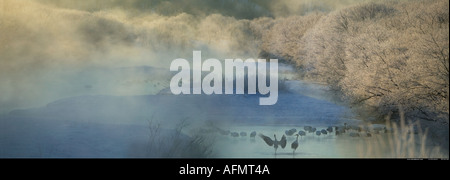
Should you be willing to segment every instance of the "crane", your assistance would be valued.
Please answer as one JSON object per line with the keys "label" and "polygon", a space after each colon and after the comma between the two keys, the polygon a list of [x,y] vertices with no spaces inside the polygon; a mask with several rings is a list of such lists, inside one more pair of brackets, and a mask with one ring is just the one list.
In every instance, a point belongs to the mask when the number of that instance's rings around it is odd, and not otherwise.
{"label": "crane", "polygon": [[326,130],[331,134],[333,131],[333,127],[331,126],[329,126]]}
{"label": "crane", "polygon": [[297,131],[294,127],[293,129],[287,130],[286,129],[285,133],[287,136],[291,136],[295,134],[294,133]]}
{"label": "crane", "polygon": [[295,153],[295,152],[298,147],[299,143],[298,142],[298,138],[299,134],[296,134],[296,139],[291,145],[292,150],[293,148],[293,157]]}
{"label": "crane", "polygon": [[298,135],[302,136],[301,137],[306,135],[306,132],[304,131],[300,131],[302,130],[298,131]]}
{"label": "crane", "polygon": [[251,132],[250,137],[253,138],[256,136],[256,131],[252,131],[254,132]]}
{"label": "crane", "polygon": [[315,132],[317,136],[320,136],[321,135],[321,131],[317,131]]}
{"label": "crane", "polygon": [[276,153],[279,145],[280,146],[284,149],[286,145],[286,137],[287,136],[283,135],[280,141],[278,141],[275,134],[274,135],[274,140],[273,140],[269,137],[262,134],[259,134],[259,137],[261,137],[267,145],[272,146],[274,147],[275,151],[275,155],[276,157]]}

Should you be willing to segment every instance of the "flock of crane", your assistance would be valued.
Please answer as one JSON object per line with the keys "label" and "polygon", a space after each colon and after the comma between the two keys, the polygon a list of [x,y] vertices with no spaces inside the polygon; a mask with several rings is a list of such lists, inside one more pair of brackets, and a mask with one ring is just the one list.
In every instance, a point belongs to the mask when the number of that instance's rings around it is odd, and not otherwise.
{"label": "flock of crane", "polygon": [[[276,134],[273,135],[273,139],[261,133],[258,134],[259,137],[269,146],[273,147],[276,155],[278,149],[280,146],[283,150],[286,146],[287,142],[286,136],[296,136],[296,140],[291,143],[291,148],[293,151],[293,156],[299,145],[298,137],[306,136],[310,134],[318,136],[332,134],[334,133],[335,136],[347,135],[351,137],[372,137],[372,134],[388,133],[392,132],[392,129],[388,129],[385,127],[376,127],[368,126],[364,127],[358,126],[351,126],[346,123],[342,126],[330,126],[325,129],[320,130],[315,127],[309,126],[304,126],[302,131],[295,128],[290,129],[285,131],[280,140],[278,140]],[[232,132],[228,130],[223,130],[219,128],[219,134],[226,136],[231,135],[231,137],[243,137],[247,136],[247,132]],[[254,131],[250,133],[250,138],[255,138],[258,132]]]}

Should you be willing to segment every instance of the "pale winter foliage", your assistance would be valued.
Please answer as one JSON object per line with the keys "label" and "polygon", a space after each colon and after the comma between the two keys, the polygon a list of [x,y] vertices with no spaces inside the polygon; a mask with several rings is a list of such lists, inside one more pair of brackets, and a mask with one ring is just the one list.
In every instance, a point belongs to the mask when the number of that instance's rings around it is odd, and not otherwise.
{"label": "pale winter foliage", "polygon": [[347,102],[366,120],[375,121],[384,121],[386,115],[391,115],[394,121],[399,119],[398,107],[401,106],[406,117],[412,121],[420,120],[431,126],[443,128],[444,136],[438,135],[442,130],[433,130],[429,132],[448,142],[449,101],[449,2],[445,0],[424,0],[422,1],[404,1],[364,3],[325,14],[311,14],[299,17],[279,18],[271,22],[270,30],[266,30],[262,38],[262,51],[273,56],[283,58],[297,66],[304,79],[326,83],[335,93]]}
{"label": "pale winter foliage", "polygon": [[[392,4],[387,3],[381,4],[372,3],[361,5],[331,14],[329,18],[334,20],[325,27],[318,27],[318,31],[313,36],[320,36],[324,40],[314,41],[313,47],[322,48],[321,50],[311,52],[311,64],[315,69],[310,73],[318,79],[324,80],[340,90],[354,103],[366,105],[375,108],[378,112],[383,113],[394,111],[402,104],[407,114],[428,120],[437,121],[448,124],[448,87],[449,81],[448,58],[449,50],[448,43],[449,39],[448,16],[448,1],[421,1]],[[323,31],[328,33],[319,33]]]}

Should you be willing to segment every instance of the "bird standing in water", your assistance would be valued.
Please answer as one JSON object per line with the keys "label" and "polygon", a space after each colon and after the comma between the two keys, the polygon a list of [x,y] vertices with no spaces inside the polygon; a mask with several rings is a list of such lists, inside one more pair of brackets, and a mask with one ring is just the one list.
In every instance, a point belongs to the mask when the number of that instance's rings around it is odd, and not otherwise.
{"label": "bird standing in water", "polygon": [[298,138],[299,134],[296,134],[296,139],[291,145],[292,150],[293,148],[293,157],[294,157],[296,149],[298,148],[299,143],[298,142]]}
{"label": "bird standing in water", "polygon": [[256,136],[256,131],[252,131],[254,132],[251,132],[250,137],[253,138]]}
{"label": "bird standing in water", "polygon": [[287,136],[283,135],[280,141],[278,141],[275,134],[274,135],[274,140],[273,140],[269,137],[262,134],[259,134],[260,137],[265,141],[267,145],[272,146],[274,146],[275,151],[275,155],[276,157],[276,153],[279,145],[280,146],[284,149],[286,145],[286,137]]}
{"label": "bird standing in water", "polygon": [[306,135],[306,132],[304,131],[300,131],[299,130],[298,135],[302,136],[301,137]]}
{"label": "bird standing in water", "polygon": [[327,132],[331,134],[333,131],[333,127],[331,126],[330,126],[325,130],[329,131]]}

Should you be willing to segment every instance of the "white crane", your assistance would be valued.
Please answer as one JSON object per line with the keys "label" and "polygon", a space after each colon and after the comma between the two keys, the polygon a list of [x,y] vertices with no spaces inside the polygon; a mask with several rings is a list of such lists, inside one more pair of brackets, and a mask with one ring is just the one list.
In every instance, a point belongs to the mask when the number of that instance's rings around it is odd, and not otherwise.
{"label": "white crane", "polygon": [[274,140],[273,140],[269,137],[262,134],[259,134],[260,137],[265,141],[267,145],[272,146],[274,146],[275,151],[275,155],[276,157],[276,153],[279,145],[284,149],[286,145],[286,137],[287,136],[283,135],[280,141],[278,141],[275,134],[274,135]]}

